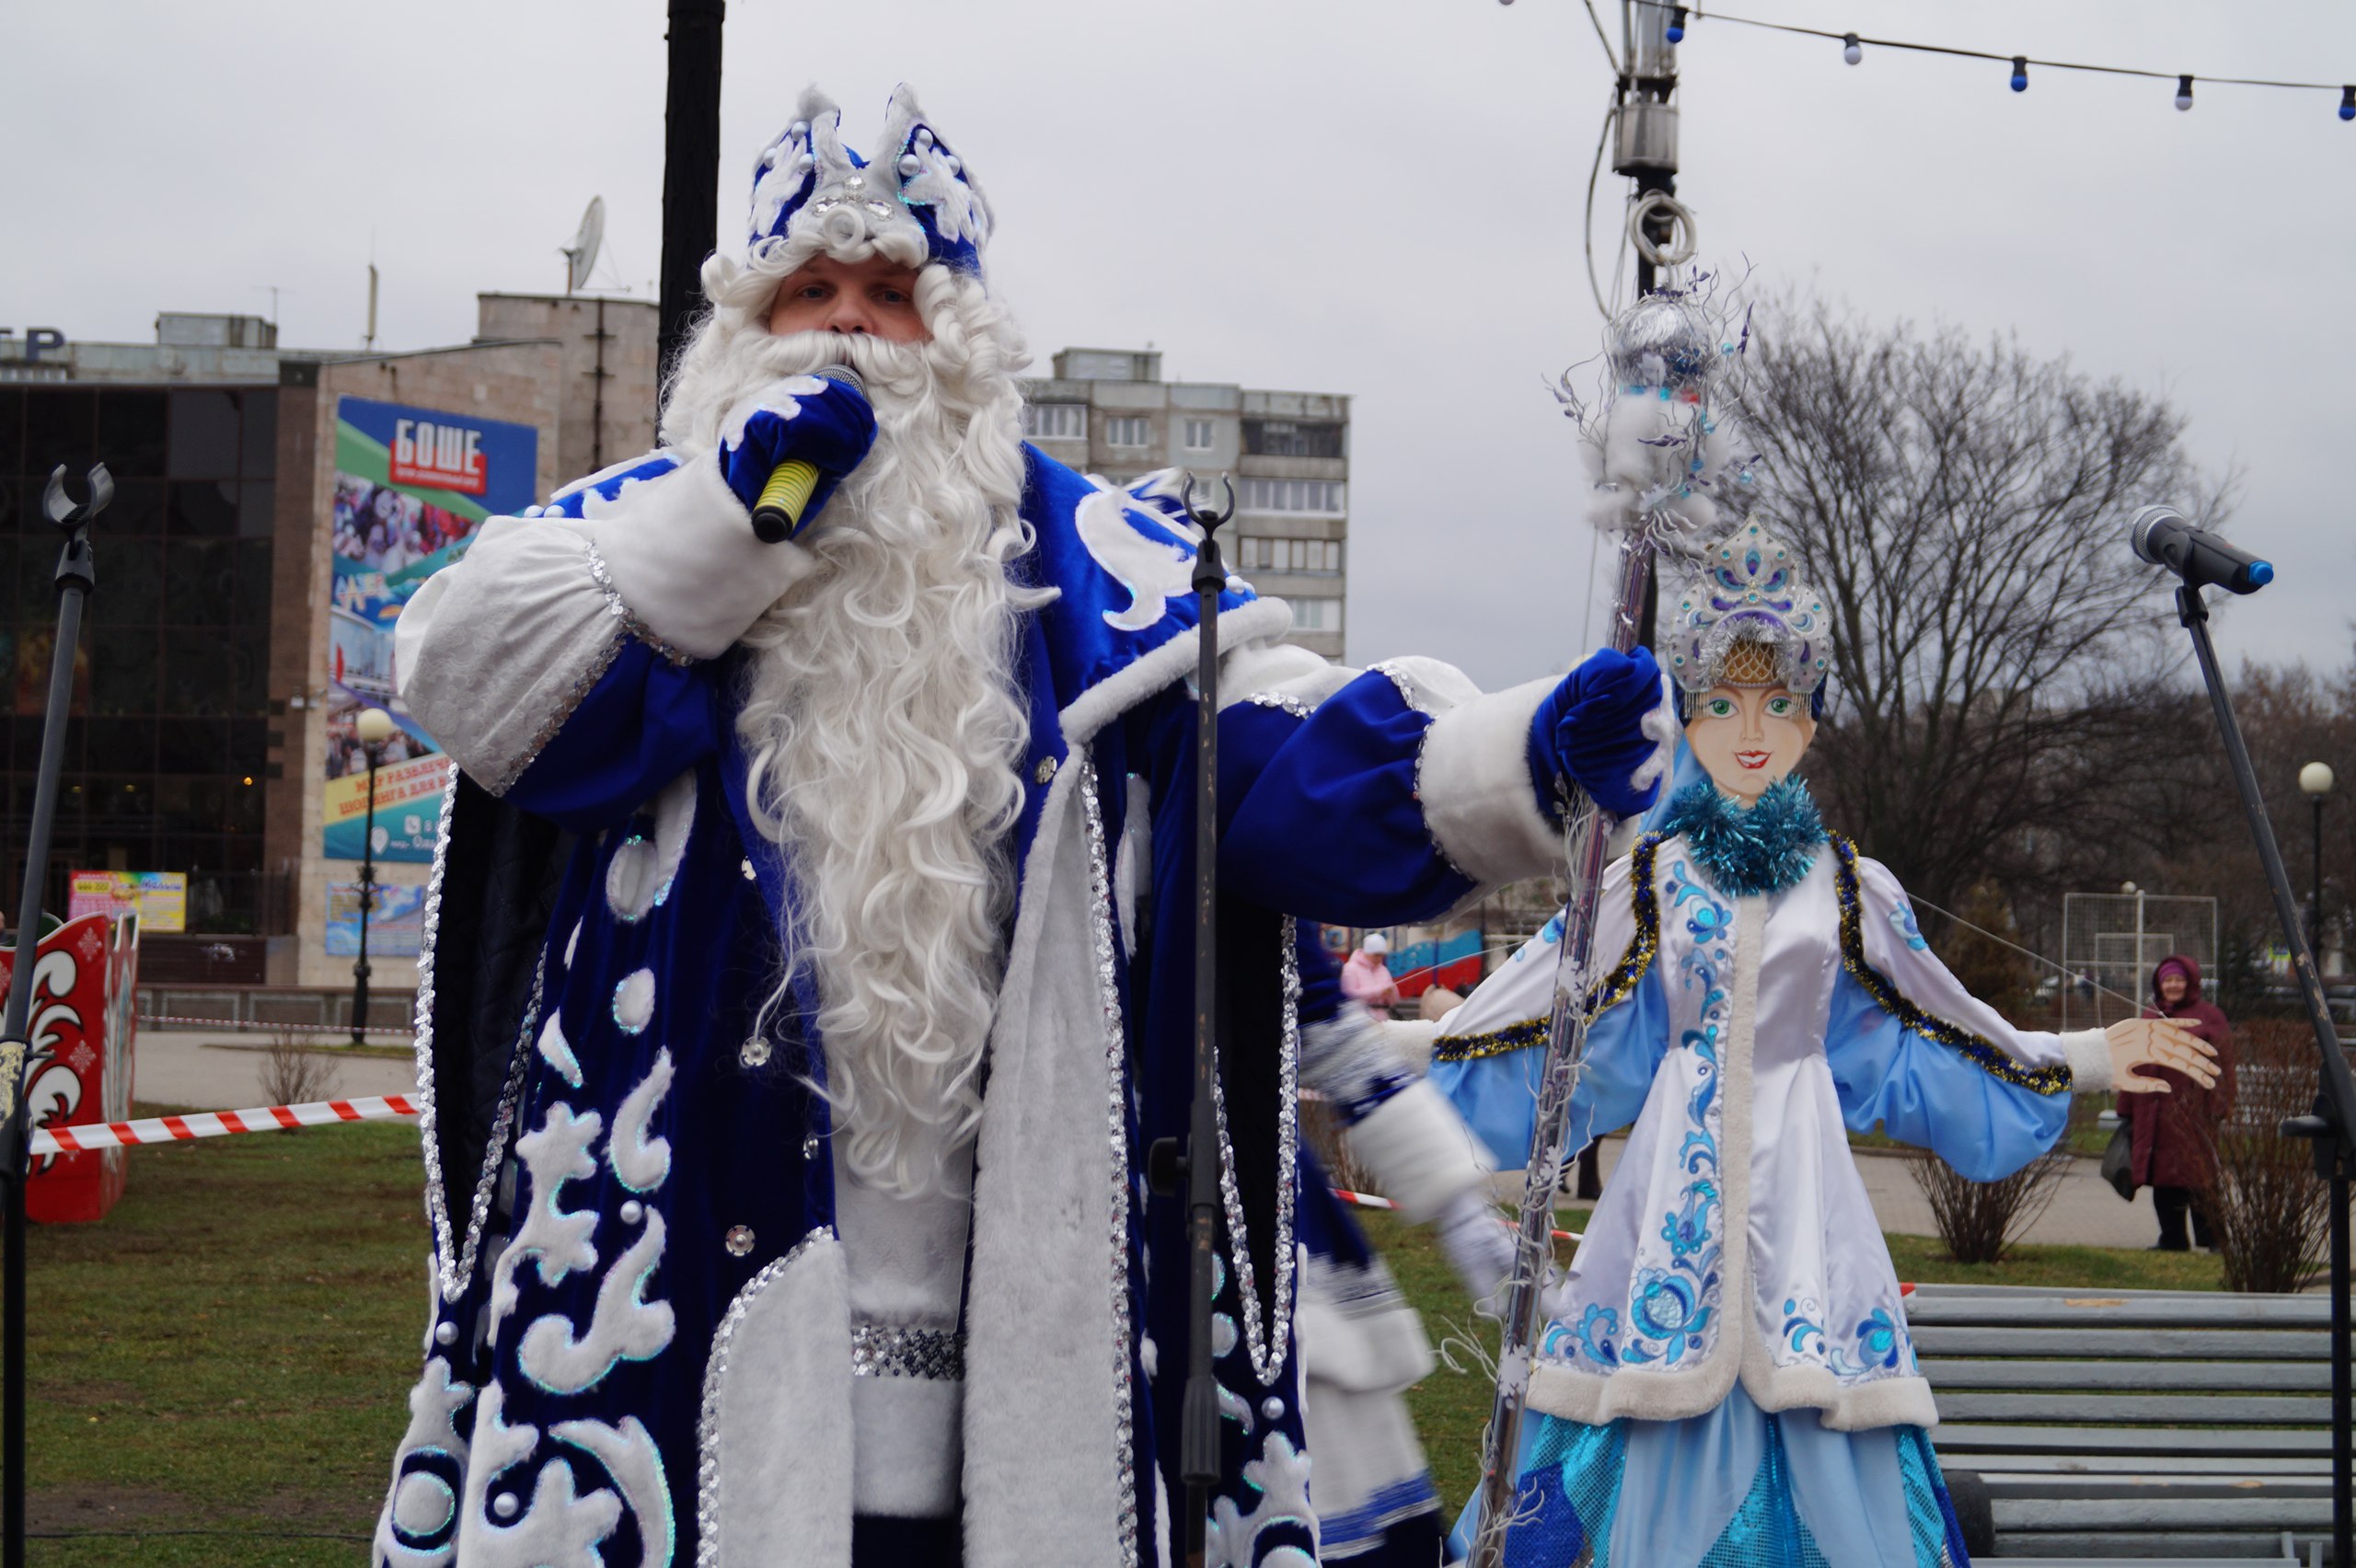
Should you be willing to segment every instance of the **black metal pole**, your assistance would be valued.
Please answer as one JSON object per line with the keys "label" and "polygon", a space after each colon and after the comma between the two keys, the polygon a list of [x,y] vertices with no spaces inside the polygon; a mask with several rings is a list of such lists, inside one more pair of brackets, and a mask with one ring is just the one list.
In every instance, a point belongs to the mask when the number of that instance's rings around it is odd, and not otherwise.
{"label": "black metal pole", "polygon": [[365,1044],[364,1031],[371,971],[368,960],[368,933],[374,901],[373,865],[373,827],[376,777],[382,745],[363,742],[367,762],[367,792],[364,828],[364,853],[360,876],[359,901],[360,917],[358,954],[354,968],[354,992],[350,1042],[355,1046]]}
{"label": "black metal pole", "polygon": [[2317,794],[2311,797],[2312,812],[2312,905],[2309,946],[2320,961],[2323,921],[2321,900],[2322,876],[2322,851],[2321,839],[2324,796]]}
{"label": "black metal pole", "polygon": [[1202,533],[1192,580],[1198,608],[1197,725],[1195,800],[1196,917],[1195,968],[1195,1063],[1187,1162],[1190,1283],[1189,1361],[1182,1411],[1181,1470],[1187,1498],[1186,1549],[1190,1563],[1203,1561],[1209,1492],[1220,1474],[1220,1428],[1212,1334],[1220,1170],[1215,1105],[1218,925],[1217,862],[1219,836],[1217,802],[1218,632],[1218,598],[1227,576],[1215,532],[1233,513],[1231,486],[1223,513],[1195,508],[1190,476],[1184,502]]}
{"label": "black metal pole", "polygon": [[5,1512],[5,1530],[0,1532],[0,1568],[25,1568],[26,1239],[25,1190],[29,1163],[24,1097],[29,1018],[46,876],[83,605],[96,580],[88,526],[112,498],[113,483],[102,463],[88,471],[90,499],[77,506],[64,497],[63,466],[52,471],[44,500],[45,513],[68,536],[54,575],[60,605],[25,871],[13,972],[0,1037],[0,1186],[5,1186],[5,1222],[0,1224],[0,1316],[6,1317],[0,1380],[0,1512]]}
{"label": "black metal pole", "polygon": [[659,374],[667,375],[701,302],[699,274],[702,262],[710,254],[718,231],[717,192],[721,156],[720,118],[725,0],[669,0],[667,97],[659,312]]}
{"label": "black metal pole", "polygon": [[2323,1088],[2315,1114],[2289,1119],[2281,1127],[2282,1134],[2314,1140],[2318,1173],[2327,1179],[2330,1206],[2334,1562],[2341,1568],[2356,1568],[2356,1493],[2351,1493],[2351,1357],[2348,1212],[2351,1153],[2350,1128],[2356,1128],[2356,1089],[2332,1019],[2314,957],[2209,634],[2207,609],[2199,590],[2187,584],[2177,591],[2179,618],[2190,636],[2282,930],[2292,949],[2292,967],[2320,1053]]}

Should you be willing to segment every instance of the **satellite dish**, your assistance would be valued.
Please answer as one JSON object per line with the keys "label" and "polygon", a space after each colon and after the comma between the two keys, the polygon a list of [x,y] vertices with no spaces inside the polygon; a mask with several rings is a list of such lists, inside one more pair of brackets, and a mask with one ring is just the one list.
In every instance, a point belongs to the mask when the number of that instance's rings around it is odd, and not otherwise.
{"label": "satellite dish", "polygon": [[605,216],[602,196],[594,196],[583,213],[574,240],[561,251],[568,259],[568,294],[586,284],[601,247]]}

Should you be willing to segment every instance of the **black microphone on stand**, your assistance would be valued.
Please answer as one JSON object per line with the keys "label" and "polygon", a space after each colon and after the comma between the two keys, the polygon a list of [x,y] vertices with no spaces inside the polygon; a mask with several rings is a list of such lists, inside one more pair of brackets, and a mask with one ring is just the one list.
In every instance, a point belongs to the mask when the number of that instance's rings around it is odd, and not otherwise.
{"label": "black microphone on stand", "polygon": [[[762,489],[751,515],[754,531],[762,543],[776,544],[791,538],[800,525],[822,475],[815,466],[803,459],[790,459],[778,465]],[[839,383],[864,397],[864,383],[857,372],[848,365],[836,364],[819,368],[814,375]]]}
{"label": "black microphone on stand", "polygon": [[2250,594],[2273,581],[2274,570],[2269,562],[2241,550],[2217,536],[2194,526],[2168,505],[2153,505],[2141,510],[2131,525],[2131,543],[2137,557],[2177,573],[2189,587],[2221,586],[2236,594]]}

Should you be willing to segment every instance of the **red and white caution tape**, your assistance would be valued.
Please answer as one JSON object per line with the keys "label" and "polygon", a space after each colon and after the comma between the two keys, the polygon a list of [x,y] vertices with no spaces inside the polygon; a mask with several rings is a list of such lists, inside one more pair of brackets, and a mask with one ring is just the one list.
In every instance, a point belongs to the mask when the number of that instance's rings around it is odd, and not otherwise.
{"label": "red and white caution tape", "polygon": [[158,1144],[306,1126],[417,1116],[418,1109],[408,1096],[384,1096],[140,1119],[125,1122],[49,1126],[34,1132],[29,1153],[34,1157],[130,1146]]}

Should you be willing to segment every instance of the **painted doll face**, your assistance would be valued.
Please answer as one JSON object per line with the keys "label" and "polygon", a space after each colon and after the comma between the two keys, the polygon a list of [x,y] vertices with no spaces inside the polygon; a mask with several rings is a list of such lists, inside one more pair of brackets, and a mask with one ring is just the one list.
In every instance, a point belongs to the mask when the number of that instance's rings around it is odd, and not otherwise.
{"label": "painted doll face", "polygon": [[1694,698],[1685,734],[1692,755],[1720,789],[1746,805],[1756,801],[1768,787],[1787,776],[1807,750],[1817,729],[1807,702],[1780,685],[1761,687],[1721,685]]}

